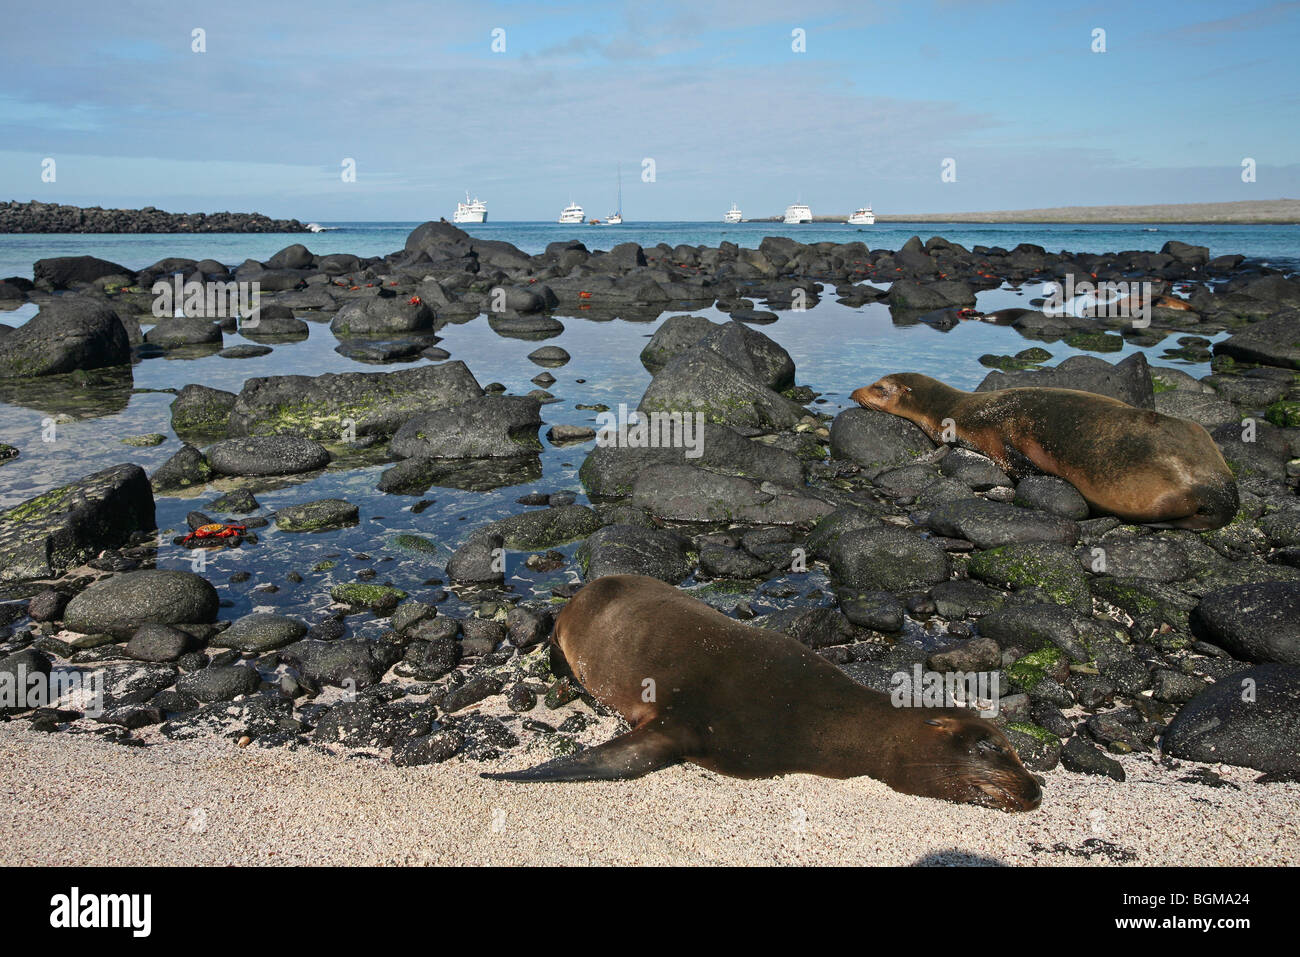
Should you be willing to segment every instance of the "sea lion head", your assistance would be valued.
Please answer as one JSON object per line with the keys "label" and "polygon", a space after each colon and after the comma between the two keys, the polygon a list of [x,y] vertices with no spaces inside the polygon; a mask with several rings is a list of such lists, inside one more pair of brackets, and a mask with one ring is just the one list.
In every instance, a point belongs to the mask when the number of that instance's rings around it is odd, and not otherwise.
{"label": "sea lion head", "polygon": [[934,392],[934,387],[943,385],[927,376],[916,373],[894,373],[880,379],[872,385],[856,389],[850,398],[861,406],[908,417],[916,412],[919,406],[919,400]]}
{"label": "sea lion head", "polygon": [[1042,795],[1040,786],[1024,767],[1009,740],[995,726],[977,717],[958,713],[933,716],[922,721],[903,762],[903,772],[907,790],[959,803],[974,804],[1010,812],[1033,810],[1039,806]]}

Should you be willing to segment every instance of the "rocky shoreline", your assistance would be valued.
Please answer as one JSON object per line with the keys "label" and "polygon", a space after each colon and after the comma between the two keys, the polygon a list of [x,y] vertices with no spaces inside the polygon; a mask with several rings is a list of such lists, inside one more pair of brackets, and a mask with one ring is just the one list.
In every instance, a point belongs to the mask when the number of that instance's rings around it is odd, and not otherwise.
{"label": "rocky shoreline", "polygon": [[[559,241],[537,256],[428,222],[388,257],[316,256],[301,245],[235,267],[170,258],[138,272],[88,256],[39,261],[32,280],[0,280],[0,301],[41,307],[23,327],[0,329],[0,389],[126,367],[144,357],[213,355],[236,328],[265,348],[288,348],[327,322],[343,353],[375,365],[422,356],[435,361],[398,370],[252,378],[235,394],[178,380],[170,425],[184,444],[153,476],[126,462],[0,513],[0,674],[101,676],[104,710],[92,716],[75,696],[5,714],[43,731],[102,735],[125,744],[220,735],[255,746],[372,751],[399,765],[544,757],[587,745],[588,729],[612,725],[612,715],[566,677],[545,644],[555,609],[586,580],[614,572],[654,575],[742,617],[798,638],[861,682],[885,691],[899,671],[997,672],[999,721],[1031,770],[1125,777],[1114,755],[1155,752],[1171,768],[1183,761],[1254,768],[1261,788],[1300,776],[1300,281],[1268,266],[1171,241],[1159,252],[1076,254],[912,240],[896,251],[768,237],[758,249],[619,245],[605,252]],[[824,413],[819,391],[866,383],[801,383],[781,337],[796,334],[799,312],[831,294],[850,308],[882,301],[897,325],[1005,324],[1041,344],[1014,356],[987,356],[984,389],[1033,384],[1083,389],[1202,423],[1236,473],[1242,506],[1233,523],[1210,533],[1156,530],[1093,514],[1068,482],[1040,475],[1014,481],[983,455],[934,443],[906,420],[864,408]],[[376,569],[331,589],[332,613],[315,622],[262,612],[223,621],[220,591],[200,573],[154,567],[159,552],[194,544],[157,539],[155,497],[202,489],[216,475],[249,483],[192,511],[189,527],[229,521],[244,528],[230,545],[255,548],[259,529],[324,532],[357,524],[358,508],[342,498],[307,501],[269,513],[256,500],[256,480],[385,462],[379,490],[418,498],[434,487],[498,488],[541,476],[542,428],[553,445],[573,441],[582,489],[529,496],[512,515],[467,531],[417,593],[394,587]],[[482,320],[499,336],[544,341],[572,318],[649,321],[669,311],[640,355],[653,378],[635,406],[665,416],[660,444],[604,444],[546,421],[554,376],[541,371],[529,395],[509,395],[436,346],[446,324]],[[1151,323],[1050,315],[1036,308],[976,313],[976,292],[1069,276],[1152,284]],[[259,282],[263,294],[257,323],[199,315],[153,319],[151,284],[178,274],[187,282]],[[1204,380],[1132,356],[1116,364],[1085,355],[1042,369],[1054,341],[1109,352],[1115,342],[1153,346],[1176,334],[1175,353],[1213,362]],[[569,568],[574,582],[523,597],[499,560],[513,553],[528,569]],[[828,582],[808,603],[764,613],[765,600],[794,593],[812,571]],[[566,350],[543,345],[530,358],[545,370],[568,362]],[[357,636],[357,622],[386,621],[379,638]],[[686,436],[684,414],[703,418],[703,436]],[[715,305],[730,322],[689,314]],[[1213,767],[1186,770],[1213,785]]]}
{"label": "rocky shoreline", "polygon": [[306,225],[294,219],[278,220],[256,213],[170,213],[151,207],[139,209],[109,209],[33,202],[0,202],[0,233],[107,233],[304,233],[310,231]]}

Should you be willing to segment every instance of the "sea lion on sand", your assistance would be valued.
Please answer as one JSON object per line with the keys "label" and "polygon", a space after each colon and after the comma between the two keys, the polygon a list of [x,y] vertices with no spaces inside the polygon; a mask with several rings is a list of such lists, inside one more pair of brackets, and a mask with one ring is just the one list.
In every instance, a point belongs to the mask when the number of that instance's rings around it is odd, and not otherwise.
{"label": "sea lion on sand", "polygon": [[579,591],[558,615],[551,637],[586,690],[630,721],[634,729],[602,745],[522,771],[486,774],[490,778],[517,781],[568,781],[634,778],[683,760],[729,776],[752,779],[799,772],[837,778],[871,776],[901,792],[1015,811],[1037,808],[1042,794],[1002,732],[970,711],[954,708],[896,708],[888,696],[860,685],[804,645],[780,633],[743,624],[655,578],[615,574],[596,579]]}
{"label": "sea lion on sand", "polygon": [[1017,388],[968,394],[922,374],[899,372],[853,392],[852,399],[860,405],[898,415],[919,425],[933,441],[961,441],[990,457],[1014,478],[1044,472],[1070,481],[1092,507],[1129,521],[1158,526],[1202,530],[1220,528],[1234,519],[1239,503],[1234,477],[1210,435],[1197,423],[1128,405],[1113,398],[1083,391],[1049,388]]}

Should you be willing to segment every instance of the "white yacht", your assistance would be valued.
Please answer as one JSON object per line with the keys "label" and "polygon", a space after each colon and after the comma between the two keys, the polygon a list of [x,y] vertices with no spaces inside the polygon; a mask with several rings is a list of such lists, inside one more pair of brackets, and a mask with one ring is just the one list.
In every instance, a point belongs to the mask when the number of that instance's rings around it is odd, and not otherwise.
{"label": "white yacht", "polygon": [[852,225],[873,225],[875,222],[875,217],[871,206],[869,203],[867,206],[856,210],[847,220],[847,224]]}
{"label": "white yacht", "polygon": [[569,205],[564,208],[557,222],[560,224],[582,224],[584,215],[583,208],[571,201]]}
{"label": "white yacht", "polygon": [[812,222],[812,216],[810,208],[806,205],[797,203],[788,206],[785,212],[784,219],[784,224],[799,224]]}
{"label": "white yacht", "polygon": [[471,201],[467,190],[465,203],[458,203],[453,217],[453,223],[487,223],[487,205],[476,197]]}
{"label": "white yacht", "polygon": [[739,223],[742,219],[742,212],[738,206],[733,202],[730,209],[726,213],[724,217],[724,223]]}

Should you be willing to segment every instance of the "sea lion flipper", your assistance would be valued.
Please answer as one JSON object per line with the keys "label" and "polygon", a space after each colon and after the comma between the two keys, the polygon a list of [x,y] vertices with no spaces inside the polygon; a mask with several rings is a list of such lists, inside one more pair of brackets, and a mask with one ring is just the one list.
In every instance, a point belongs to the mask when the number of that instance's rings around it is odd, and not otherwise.
{"label": "sea lion flipper", "polygon": [[680,748],[675,739],[664,731],[660,721],[652,721],[605,743],[576,754],[564,756],[522,771],[494,773],[482,773],[482,777],[498,780],[521,781],[573,781],[633,779],[681,760]]}

